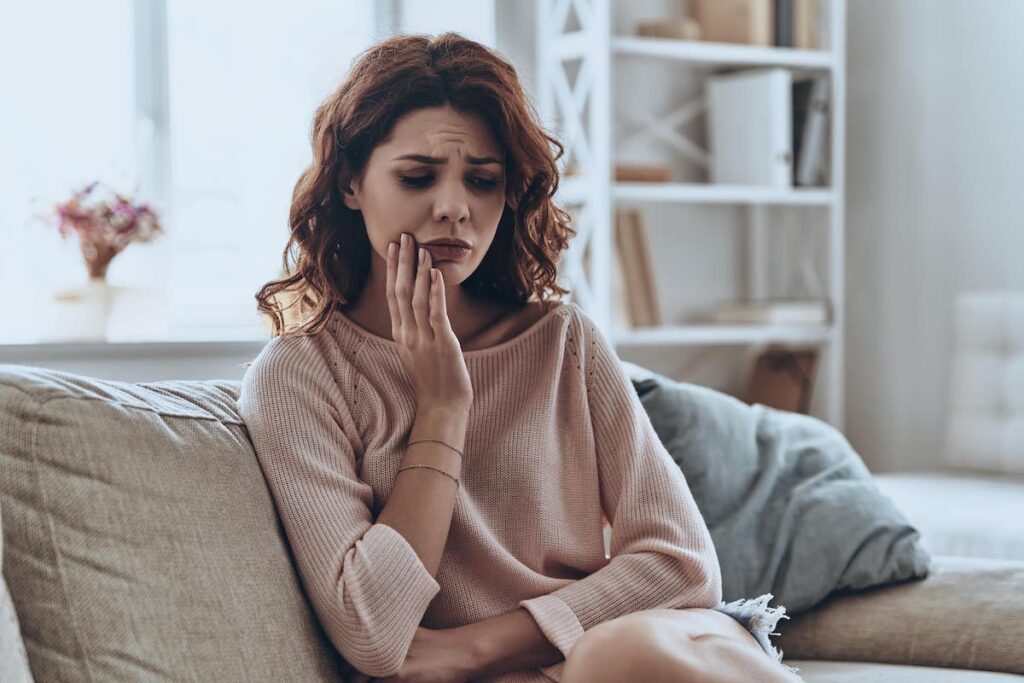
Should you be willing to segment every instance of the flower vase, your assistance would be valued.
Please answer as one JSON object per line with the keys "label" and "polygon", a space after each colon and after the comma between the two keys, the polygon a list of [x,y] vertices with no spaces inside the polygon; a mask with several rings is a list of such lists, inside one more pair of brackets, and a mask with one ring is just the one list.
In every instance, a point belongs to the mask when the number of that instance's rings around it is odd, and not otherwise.
{"label": "flower vase", "polygon": [[105,277],[90,277],[84,285],[55,292],[51,320],[45,335],[50,341],[107,341],[107,328],[113,301],[114,289],[107,281]]}

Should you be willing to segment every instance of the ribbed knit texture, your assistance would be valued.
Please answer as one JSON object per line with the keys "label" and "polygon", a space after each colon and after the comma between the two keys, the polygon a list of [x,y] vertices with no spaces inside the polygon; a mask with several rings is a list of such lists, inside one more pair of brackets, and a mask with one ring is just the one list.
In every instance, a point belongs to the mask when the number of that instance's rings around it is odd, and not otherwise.
{"label": "ribbed knit texture", "polygon": [[[403,662],[417,627],[452,628],[526,608],[548,638],[566,657],[585,630],[619,616],[652,608],[712,608],[722,600],[721,575],[711,537],[682,473],[662,445],[607,337],[576,303],[560,303],[516,337],[490,348],[463,351],[475,394],[465,441],[461,483],[443,556],[435,581],[400,532],[374,521],[388,499],[416,414],[411,381],[393,341],[371,334],[337,311],[325,330],[314,336],[271,339],[245,374],[239,404],[314,609],[339,652],[360,671],[380,678],[396,673]],[[536,669],[477,679],[507,683],[559,680],[564,662]],[[612,525],[611,558],[605,556],[602,510]]]}

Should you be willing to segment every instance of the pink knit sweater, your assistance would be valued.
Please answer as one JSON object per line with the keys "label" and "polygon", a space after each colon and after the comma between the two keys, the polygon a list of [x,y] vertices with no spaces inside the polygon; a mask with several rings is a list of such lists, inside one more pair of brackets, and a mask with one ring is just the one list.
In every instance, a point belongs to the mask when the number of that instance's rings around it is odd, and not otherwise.
{"label": "pink knit sweater", "polygon": [[[463,352],[475,392],[464,446],[463,473],[444,554],[435,581],[401,533],[374,520],[388,499],[417,411],[410,381],[394,342],[373,334],[336,311],[324,331],[311,337],[273,338],[244,375],[239,405],[313,606],[333,644],[353,667],[380,678],[398,671],[418,626],[449,629],[526,607],[551,643],[567,656],[584,631],[618,616],[653,608],[715,607],[722,598],[720,570],[711,537],[682,473],[659,440],[612,346],[590,317],[575,303],[560,303],[516,337],[492,347]],[[558,681],[564,663],[479,679],[504,683]],[[613,526],[609,558],[605,554],[602,511]]]}

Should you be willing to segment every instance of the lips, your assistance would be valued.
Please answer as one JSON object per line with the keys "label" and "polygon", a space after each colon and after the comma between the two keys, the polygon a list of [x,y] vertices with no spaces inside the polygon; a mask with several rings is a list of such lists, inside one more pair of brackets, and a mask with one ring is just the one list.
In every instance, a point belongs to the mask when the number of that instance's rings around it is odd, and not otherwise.
{"label": "lips", "polygon": [[432,262],[445,261],[458,261],[463,259],[470,254],[471,249],[465,247],[443,244],[422,244],[421,246],[430,252]]}

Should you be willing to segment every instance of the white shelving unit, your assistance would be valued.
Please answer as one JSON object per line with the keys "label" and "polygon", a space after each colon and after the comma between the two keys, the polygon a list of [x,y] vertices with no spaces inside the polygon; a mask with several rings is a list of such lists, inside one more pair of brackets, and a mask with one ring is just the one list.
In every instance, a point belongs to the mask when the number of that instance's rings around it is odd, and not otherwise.
{"label": "white shelving unit", "polygon": [[[815,393],[821,393],[822,409],[817,416],[843,429],[844,234],[845,46],[845,0],[820,0],[820,42],[826,49],[811,50],[613,35],[613,0],[536,0],[537,104],[546,124],[558,132],[567,149],[564,161],[573,157],[580,173],[562,178],[557,198],[563,205],[576,208],[578,234],[565,257],[561,273],[571,279],[574,300],[606,331],[617,346],[754,345],[774,343],[821,346],[822,355]],[[678,68],[711,72],[721,69],[784,67],[798,76],[830,75],[829,188],[796,187],[783,190],[765,187],[700,183],[615,183],[616,143],[615,70],[622,60],[669,60]],[[747,268],[748,296],[756,300],[766,294],[767,269],[766,254],[771,232],[767,212],[773,207],[822,207],[826,216],[819,236],[827,241],[827,293],[831,306],[831,322],[825,326],[668,325],[658,328],[612,330],[614,235],[615,210],[630,207],[642,208],[653,203],[684,205],[730,205],[742,207],[749,246]],[[707,165],[707,153],[675,129],[703,113],[703,100],[684,102],[676,111],[662,116],[626,109],[628,114],[676,152]],[[575,78],[570,78],[568,62],[575,62]],[[583,266],[586,252],[590,266]]]}

